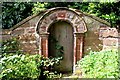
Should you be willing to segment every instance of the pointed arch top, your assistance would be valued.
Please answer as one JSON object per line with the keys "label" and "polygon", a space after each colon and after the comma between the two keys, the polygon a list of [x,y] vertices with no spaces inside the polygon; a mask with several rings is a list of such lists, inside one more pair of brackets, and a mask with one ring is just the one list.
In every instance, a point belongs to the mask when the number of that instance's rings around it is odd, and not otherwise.
{"label": "pointed arch top", "polygon": [[74,33],[85,33],[87,30],[85,22],[82,17],[83,16],[79,16],[81,15],[77,13],[73,10],[68,8],[63,7],[59,7],[57,8],[53,8],[49,10],[45,13],[44,14],[39,20],[37,24],[37,33],[40,34],[48,33],[48,30],[51,24],[55,22],[60,20],[69,22],[72,26],[74,30]]}

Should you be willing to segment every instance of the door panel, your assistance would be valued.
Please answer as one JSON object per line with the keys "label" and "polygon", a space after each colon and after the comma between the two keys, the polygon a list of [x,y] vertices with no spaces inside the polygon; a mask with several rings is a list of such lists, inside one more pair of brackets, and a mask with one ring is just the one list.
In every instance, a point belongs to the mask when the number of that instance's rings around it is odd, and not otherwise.
{"label": "door panel", "polygon": [[[49,48],[48,53],[49,51],[49,58],[50,56],[54,57],[58,56],[59,52],[60,52],[62,53],[63,51],[63,60],[61,62],[59,66],[56,66],[56,70],[58,70],[62,72],[67,72],[72,71],[73,63],[73,31],[72,27],[69,23],[62,21],[58,21],[60,22],[57,22],[50,26],[49,33],[50,31],[48,46],[49,46],[48,50]],[[58,49],[61,48],[60,50]]]}

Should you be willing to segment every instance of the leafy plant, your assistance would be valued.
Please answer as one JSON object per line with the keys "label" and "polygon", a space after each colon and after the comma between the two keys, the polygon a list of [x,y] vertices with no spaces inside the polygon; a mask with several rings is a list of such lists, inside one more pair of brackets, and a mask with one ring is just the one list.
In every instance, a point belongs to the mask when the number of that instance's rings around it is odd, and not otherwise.
{"label": "leafy plant", "polygon": [[55,70],[54,72],[53,67],[56,63],[56,65],[59,64],[59,60],[62,58],[51,58],[51,59],[43,57],[38,54],[34,55],[26,54],[27,55],[21,54],[18,55],[17,53],[16,55],[14,54],[15,55],[5,56],[2,58],[1,58],[0,62],[0,66],[2,70],[0,76],[1,79],[6,80],[18,79],[17,80],[31,79],[29,80],[33,79],[31,80],[36,79],[42,79],[46,80],[44,79],[56,78],[60,78],[61,76],[61,74],[58,74]]}
{"label": "leafy plant", "polygon": [[[14,53],[14,54],[20,54],[24,52],[21,52],[19,42],[16,38],[13,38],[2,42],[2,45],[1,45],[1,52],[2,52],[2,56],[7,56],[9,54],[9,55]],[[6,54],[7,54],[7,55]]]}
{"label": "leafy plant", "polygon": [[39,77],[40,71],[39,69],[38,71],[38,66],[37,64],[39,63],[36,63],[40,61],[40,57],[42,56],[38,55],[25,55],[21,54],[21,55],[16,54],[16,55],[9,56],[5,57],[5,55],[0,61],[0,65],[2,65],[2,71],[0,75],[0,78],[4,79],[3,80],[18,79],[34,79]]}
{"label": "leafy plant", "polygon": [[32,2],[3,2],[2,5],[2,27],[3,29],[7,29],[12,27],[19,22],[32,14],[32,10],[33,4]]}
{"label": "leafy plant", "polygon": [[39,79],[43,79],[56,78],[60,78],[61,76],[61,74],[59,74],[55,71],[53,69],[54,65],[58,65],[60,61],[62,58],[63,57],[53,58],[47,58],[41,57],[41,61],[39,65],[39,68],[41,71]]}
{"label": "leafy plant", "polygon": [[42,3],[38,2],[34,4],[34,8],[32,8],[33,15],[34,14],[36,14],[40,12],[41,11],[45,10],[46,8],[44,7],[48,4],[46,3]]}
{"label": "leafy plant", "polygon": [[119,68],[120,70],[118,63],[119,65],[118,55],[118,51],[116,50],[104,50],[106,51],[94,52],[91,51],[89,55],[85,56],[84,58],[79,61],[78,61],[77,65],[81,68],[82,74],[84,78],[116,78],[120,77],[119,74]]}

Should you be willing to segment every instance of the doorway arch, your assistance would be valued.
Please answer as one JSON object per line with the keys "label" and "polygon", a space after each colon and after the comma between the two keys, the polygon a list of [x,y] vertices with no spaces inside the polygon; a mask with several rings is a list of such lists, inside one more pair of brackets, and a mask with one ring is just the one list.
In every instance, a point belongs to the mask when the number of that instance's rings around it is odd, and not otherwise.
{"label": "doorway arch", "polygon": [[49,10],[45,13],[44,14],[39,20],[37,25],[37,29],[36,30],[40,37],[39,39],[40,43],[39,50],[39,54],[44,55],[42,56],[47,57],[49,56],[48,47],[49,49],[48,44],[48,40],[50,33],[49,34],[49,29],[51,25],[58,21],[65,21],[70,23],[73,29],[73,37],[74,35],[73,44],[74,48],[73,49],[73,70],[76,68],[74,67],[77,61],[81,59],[82,58],[83,50],[83,46],[84,34],[87,30],[86,25],[84,21],[81,16],[78,15],[80,14],[78,14],[73,10],[67,8],[63,8],[59,7],[61,8],[54,8]]}

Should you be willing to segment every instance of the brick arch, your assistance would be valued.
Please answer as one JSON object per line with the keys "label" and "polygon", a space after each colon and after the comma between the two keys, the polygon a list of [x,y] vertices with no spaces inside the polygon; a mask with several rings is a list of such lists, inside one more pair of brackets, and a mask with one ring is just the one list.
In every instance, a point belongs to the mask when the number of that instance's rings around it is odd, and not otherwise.
{"label": "brick arch", "polygon": [[50,9],[50,11],[46,12],[39,20],[37,26],[37,33],[39,34],[43,33],[47,33],[50,23],[51,24],[56,21],[62,20],[67,21],[72,24],[73,28],[75,33],[85,33],[87,30],[85,22],[82,18],[83,17],[79,17],[81,16],[74,11],[70,9],[66,8],[54,8],[56,9],[52,8],[54,9]]}
{"label": "brick arch", "polygon": [[37,29],[36,30],[40,37],[40,40],[39,38],[40,42],[39,53],[45,57],[48,57],[48,37],[50,33],[48,31],[50,27],[50,25],[54,23],[55,22],[60,20],[69,22],[71,24],[73,28],[74,38],[74,46],[73,53],[74,51],[73,56],[73,69],[74,71],[74,67],[76,63],[76,62],[82,58],[83,50],[83,46],[84,34],[87,30],[84,20],[82,18],[82,16],[81,16],[74,11],[70,9],[66,8],[54,8],[52,9],[51,9],[42,16],[39,20],[37,25]]}

